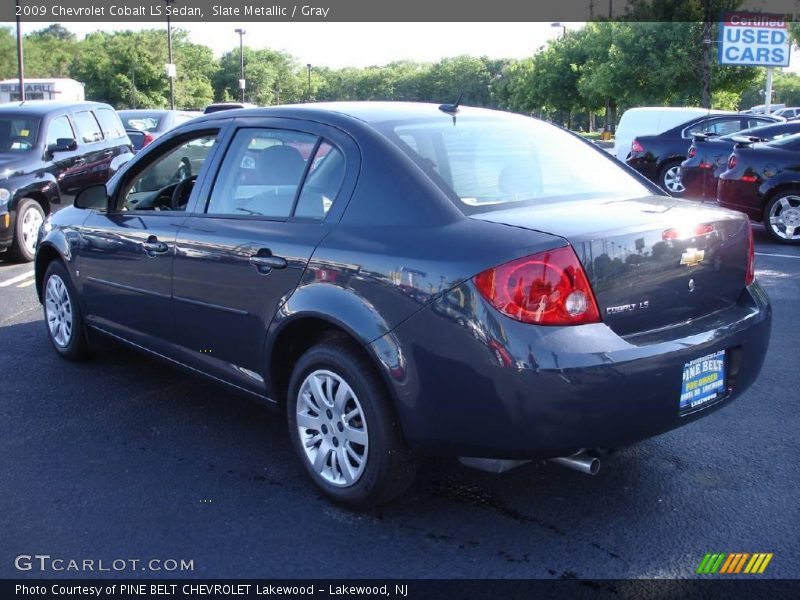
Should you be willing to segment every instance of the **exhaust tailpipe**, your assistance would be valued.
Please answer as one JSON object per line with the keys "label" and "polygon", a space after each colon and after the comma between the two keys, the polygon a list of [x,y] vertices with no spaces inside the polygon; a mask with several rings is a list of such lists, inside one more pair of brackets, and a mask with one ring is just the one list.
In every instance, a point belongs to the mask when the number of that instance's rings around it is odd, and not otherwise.
{"label": "exhaust tailpipe", "polygon": [[600,460],[597,458],[584,453],[578,453],[571,456],[548,459],[548,461],[558,464],[589,475],[595,475],[599,472],[600,466]]}

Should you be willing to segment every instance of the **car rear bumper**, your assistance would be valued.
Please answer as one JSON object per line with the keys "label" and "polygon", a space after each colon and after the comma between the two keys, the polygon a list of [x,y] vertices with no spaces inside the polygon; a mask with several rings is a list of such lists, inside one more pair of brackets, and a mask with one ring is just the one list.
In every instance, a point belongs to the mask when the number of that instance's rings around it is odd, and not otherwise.
{"label": "car rear bumper", "polygon": [[[485,305],[470,283],[464,283],[459,291],[467,300],[460,309],[443,308],[444,299],[437,300],[372,345],[386,367],[386,376],[395,398],[398,415],[409,443],[423,453],[489,458],[524,459],[566,456],[586,448],[610,448],[623,446],[684,425],[730,403],[753,383],[761,369],[770,336],[771,310],[768,299],[757,283],[746,289],[735,306],[687,324],[643,336],[622,338],[602,323],[572,327],[534,327],[509,319]],[[685,416],[678,416],[684,364],[719,350],[727,350],[727,393],[717,403]]]}
{"label": "car rear bumper", "polygon": [[743,212],[748,215],[751,219],[760,222],[763,218],[763,200],[759,192],[759,184],[755,182],[744,182],[739,180],[727,179],[721,177],[718,181],[717,192],[719,204],[723,207]]}
{"label": "car rear bumper", "polygon": [[685,189],[682,197],[686,199],[695,200],[716,199],[716,181],[713,177],[710,169],[702,168],[684,163],[681,167],[681,182]]}
{"label": "car rear bumper", "polygon": [[652,181],[657,183],[658,175],[658,164],[653,160],[648,158],[646,154],[642,155],[632,154],[627,158],[626,163],[631,167]]}

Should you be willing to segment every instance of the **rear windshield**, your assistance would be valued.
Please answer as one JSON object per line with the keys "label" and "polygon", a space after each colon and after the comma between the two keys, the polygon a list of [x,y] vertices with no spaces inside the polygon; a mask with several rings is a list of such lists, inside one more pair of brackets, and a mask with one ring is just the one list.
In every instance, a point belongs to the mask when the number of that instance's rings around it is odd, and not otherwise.
{"label": "rear windshield", "polygon": [[137,130],[147,132],[152,132],[157,131],[162,119],[164,118],[164,114],[155,112],[150,113],[144,112],[138,112],[134,113],[122,111],[119,114],[125,128],[131,130]]}
{"label": "rear windshield", "polygon": [[33,149],[37,140],[40,122],[39,118],[24,117],[4,116],[0,118],[0,152],[26,152]]}
{"label": "rear windshield", "polygon": [[449,117],[432,121],[422,121],[388,123],[378,127],[432,177],[466,214],[504,209],[516,205],[602,197],[616,199],[641,197],[651,193],[611,157],[607,157],[576,137],[553,126],[533,119],[518,117],[505,119],[457,118],[455,124]]}

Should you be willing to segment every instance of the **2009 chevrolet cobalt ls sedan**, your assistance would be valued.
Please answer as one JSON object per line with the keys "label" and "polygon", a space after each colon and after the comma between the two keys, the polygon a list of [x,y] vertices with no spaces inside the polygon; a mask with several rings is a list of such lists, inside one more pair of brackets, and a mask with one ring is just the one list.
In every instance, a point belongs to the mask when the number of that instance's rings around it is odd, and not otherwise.
{"label": "2009 chevrolet cobalt ls sedan", "polygon": [[573,467],[595,471],[593,451],[626,445],[690,422],[727,404],[757,379],[769,339],[771,308],[754,277],[752,236],[745,215],[667,197],[648,181],[572,134],[528,117],[448,105],[377,103],[339,103],[223,112],[199,118],[171,131],[142,151],[105,186],[85,188],[72,207],[53,215],[42,227],[36,259],[36,281],[50,339],[58,354],[71,359],[84,356],[98,334],[112,337],[286,411],[296,453],[315,484],[332,500],[358,508],[382,503],[400,494],[412,481],[416,455],[435,454],[458,457],[475,466],[497,470],[521,460],[553,458]]}

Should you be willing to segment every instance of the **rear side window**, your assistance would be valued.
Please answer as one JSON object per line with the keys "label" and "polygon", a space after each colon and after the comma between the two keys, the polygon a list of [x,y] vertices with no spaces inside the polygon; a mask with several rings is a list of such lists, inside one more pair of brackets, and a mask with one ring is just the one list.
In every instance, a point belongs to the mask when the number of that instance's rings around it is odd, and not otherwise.
{"label": "rear side window", "polygon": [[102,108],[96,111],[95,113],[101,127],[103,135],[107,139],[117,139],[125,136],[125,130],[118,116],[113,110]]}
{"label": "rear side window", "polygon": [[74,116],[81,140],[85,143],[91,143],[103,140],[102,130],[94,115],[91,111],[76,112]]}
{"label": "rear side window", "polygon": [[345,162],[343,154],[338,149],[324,140],[320,145],[311,164],[294,212],[294,217],[298,218],[322,220],[328,213],[341,187],[345,172]]}
{"label": "rear side window", "polygon": [[650,192],[613,160],[603,155],[572,135],[540,121],[521,117],[495,119],[459,117],[454,125],[449,116],[435,121],[385,124],[382,131],[423,168],[450,196],[458,199],[457,205],[465,212],[470,213],[507,208],[513,205],[572,199],[605,197],[616,199],[646,196]]}
{"label": "rear side window", "polygon": [[307,133],[268,129],[241,129],[236,134],[220,168],[207,208],[207,214],[265,217],[275,219],[285,219],[291,216],[299,188],[317,148],[318,137]]}
{"label": "rear side window", "polygon": [[47,132],[46,143],[47,147],[57,143],[57,139],[75,139],[75,135],[71,123],[66,115],[61,115],[51,120]]}

